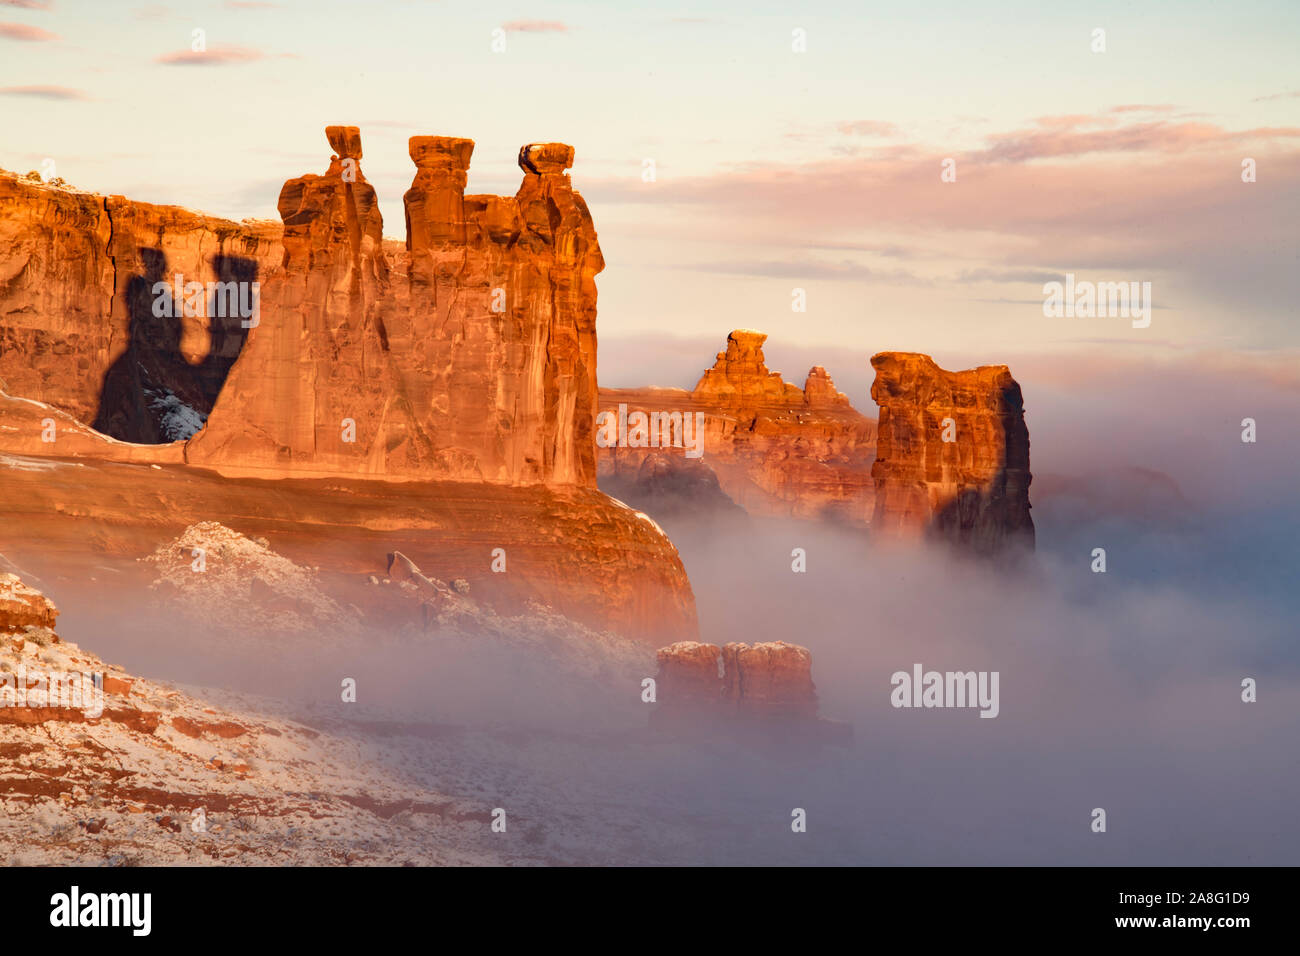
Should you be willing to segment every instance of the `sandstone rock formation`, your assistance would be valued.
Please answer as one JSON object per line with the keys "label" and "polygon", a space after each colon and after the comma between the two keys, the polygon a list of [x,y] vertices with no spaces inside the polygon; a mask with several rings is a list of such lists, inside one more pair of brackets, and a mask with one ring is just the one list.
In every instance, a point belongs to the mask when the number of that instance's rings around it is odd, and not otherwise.
{"label": "sandstone rock formation", "polygon": [[655,726],[668,729],[699,730],[735,722],[740,726],[783,726],[793,729],[813,730],[830,738],[842,739],[848,727],[819,719],[817,694],[811,673],[811,654],[807,648],[781,641],[750,644],[732,642],[722,646],[687,640],[658,650],[657,705],[651,720]]}
{"label": "sandstone rock formation", "polygon": [[0,573],[0,633],[20,633],[28,628],[53,629],[59,611],[43,594],[27,586],[15,575],[8,573]]}
{"label": "sandstone rock formation", "polygon": [[[406,198],[408,235],[405,249],[385,242],[375,193],[363,175],[360,131],[342,125],[325,130],[333,152],[326,172],[287,181],[278,201],[284,226],[227,221],[0,176],[0,423],[0,497],[13,507],[0,527],[0,546],[25,560],[120,561],[149,554],[198,523],[248,517],[245,528],[289,540],[301,563],[355,573],[397,546],[443,580],[467,579],[484,605],[511,614],[538,605],[583,623],[659,643],[696,634],[694,600],[677,552],[653,521],[595,490],[595,276],[604,266],[590,214],[566,175],[574,150],[561,144],[526,145],[518,154],[523,180],[516,197],[464,196],[472,140],[418,136],[409,143],[416,174]],[[495,549],[509,553],[509,574],[487,571]]]}
{"label": "sandstone rock formation", "polygon": [[232,474],[370,475],[394,478],[487,481],[510,484],[595,485],[594,447],[596,275],[604,265],[589,212],[564,171],[573,161],[573,148],[559,144],[525,146],[518,159],[525,176],[516,197],[463,195],[473,141],[435,136],[412,136],[409,151],[417,172],[406,196],[407,248],[389,268],[374,191],[360,174],[360,138],[356,128],[331,128],[331,143],[352,155],[333,158],[327,173],[288,181],[280,195],[285,251],[284,277],[265,287],[261,319],[205,430],[188,445],[187,459]]}
{"label": "sandstone rock formation", "polygon": [[[762,349],[766,334],[740,329],[729,334],[727,345],[691,392],[678,389],[601,389],[600,410],[617,414],[622,404],[628,413],[703,413],[702,457],[695,459],[715,473],[723,492],[751,515],[830,519],[864,527],[872,515],[874,486],[871,473],[875,441],[875,423],[852,408],[847,397],[838,391],[823,368],[813,367],[802,390],[765,367]],[[686,457],[683,448],[628,447],[618,445],[599,448],[600,474],[615,495],[639,477],[644,462],[652,456]]]}
{"label": "sandstone rock formation", "polygon": [[[208,283],[262,281],[278,268],[282,254],[279,224],[259,221],[232,222],[170,206],[159,206],[52,186],[0,171],[0,383],[1,390],[51,405],[110,436],[127,441],[157,443],[189,437],[207,415],[247,335],[237,317],[222,314],[207,297]],[[176,275],[185,283],[203,283],[200,314],[189,314],[174,293]],[[158,282],[169,288],[159,296],[153,292]]]}
{"label": "sandstone rock formation", "polygon": [[671,532],[678,521],[689,522],[694,526],[734,526],[746,520],[746,513],[722,491],[716,472],[701,460],[688,458],[659,449],[646,455],[635,473],[629,470],[605,476],[600,480],[601,490],[651,515]]}
{"label": "sandstone rock formation", "polygon": [[928,537],[951,541],[980,554],[1034,546],[1034,527],[1029,511],[1029,436],[1024,420],[1021,390],[1006,366],[986,366],[956,373],[941,369],[927,355],[888,352],[875,355],[871,361],[877,373],[870,393],[880,407],[876,460],[872,470],[876,488],[872,533],[881,537]]}

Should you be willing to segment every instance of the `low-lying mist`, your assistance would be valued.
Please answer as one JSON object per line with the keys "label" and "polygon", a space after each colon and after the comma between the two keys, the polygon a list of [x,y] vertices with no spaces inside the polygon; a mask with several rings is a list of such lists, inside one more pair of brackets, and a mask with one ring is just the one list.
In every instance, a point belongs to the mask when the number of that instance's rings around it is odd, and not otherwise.
{"label": "low-lying mist", "polygon": [[[280,640],[197,628],[161,612],[64,600],[61,632],[107,659],[148,676],[269,697],[289,711],[367,740],[366,720],[395,719],[464,728],[461,737],[407,740],[412,779],[429,788],[471,790],[479,800],[519,811],[538,857],[553,862],[936,864],[1294,864],[1300,851],[1300,769],[1295,742],[1300,725],[1300,649],[1297,645],[1300,509],[1295,500],[1296,392],[1290,383],[1218,374],[1199,390],[1190,367],[1127,376],[1098,371],[1095,382],[1077,368],[1055,380],[1023,375],[1031,434],[1038,552],[1020,564],[960,557],[938,547],[873,545],[869,533],[808,523],[753,520],[725,534],[683,519],[666,526],[690,573],[705,642],[788,640],[811,648],[822,714],[854,724],[851,746],[766,748],[701,734],[697,741],[650,732],[639,679],[654,673],[653,650],[595,652],[585,668],[522,635],[514,642],[383,629]],[[981,719],[977,709],[894,708],[890,675],[916,665],[935,671],[998,671],[999,716]],[[340,679],[358,678],[358,705],[339,702]],[[1239,420],[1258,418],[1259,443],[1241,444]],[[807,833],[791,832],[792,809],[807,810]],[[1241,700],[1245,678],[1258,682],[1258,702]],[[806,551],[807,572],[791,571],[793,548]],[[1092,832],[1093,809],[1106,810],[1106,833]],[[374,759],[400,764],[388,739]],[[1106,549],[1106,573],[1093,572],[1097,547]]]}

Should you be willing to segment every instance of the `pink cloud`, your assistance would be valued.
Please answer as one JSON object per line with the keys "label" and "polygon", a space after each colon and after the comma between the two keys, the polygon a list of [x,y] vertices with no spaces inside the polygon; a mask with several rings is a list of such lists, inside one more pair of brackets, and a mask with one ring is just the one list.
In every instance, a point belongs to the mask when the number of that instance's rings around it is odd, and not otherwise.
{"label": "pink cloud", "polygon": [[30,86],[12,86],[0,88],[0,95],[18,96],[54,100],[88,100],[92,98],[85,92],[75,88],[53,85],[32,85]]}
{"label": "pink cloud", "polygon": [[565,23],[559,21],[527,19],[520,19],[506,22],[501,26],[508,31],[521,32],[566,32],[570,29]]}
{"label": "pink cloud", "polygon": [[5,5],[18,8],[37,10],[49,10],[53,8],[52,0],[0,0],[0,5]]}
{"label": "pink cloud", "polygon": [[1162,112],[1172,112],[1176,107],[1171,104],[1161,104],[1157,105],[1143,104],[1126,104],[1111,108],[1110,113],[1141,112],[1148,112],[1153,113]]}
{"label": "pink cloud", "polygon": [[[251,62],[278,55],[269,54],[255,48],[235,45],[217,45],[209,47],[206,51],[201,52],[186,50],[159,55],[154,62],[170,65],[186,65],[217,66]],[[291,56],[286,53],[277,56]]]}
{"label": "pink cloud", "polygon": [[862,120],[858,121],[842,123],[838,125],[838,132],[847,135],[872,136],[889,136],[898,133],[898,128],[895,124],[883,121]]}
{"label": "pink cloud", "polygon": [[[776,250],[752,257],[761,267],[816,237],[822,244],[869,240],[923,248],[930,262],[919,261],[913,275],[966,286],[976,280],[1022,286],[1012,298],[1038,297],[1042,271],[1122,270],[1126,276],[1178,275],[1161,287],[1164,307],[1214,304],[1235,314],[1247,309],[1256,325],[1276,321],[1294,299],[1294,223],[1300,204],[1300,129],[1287,127],[1232,130],[1204,123],[1139,123],[1098,130],[1082,129],[1092,120],[1062,117],[1059,122],[988,136],[986,148],[948,154],[919,143],[867,149],[853,159],[829,156],[811,163],[747,162],[708,176],[663,180],[651,188],[623,180],[586,182],[588,200],[651,204],[664,208],[667,216],[724,225],[726,234],[711,236],[716,241],[754,244]],[[867,259],[859,260],[872,281],[899,281]],[[1242,158],[1258,161],[1258,183],[1241,182]],[[941,182],[941,162],[954,159],[957,182]],[[852,271],[837,259],[819,260],[848,279]]]}
{"label": "pink cloud", "polygon": [[1220,147],[1253,140],[1300,137],[1300,127],[1273,127],[1231,132],[1211,123],[1155,121],[1100,130],[1080,131],[1077,127],[1089,124],[1078,117],[1058,117],[1040,119],[1038,124],[1054,128],[1015,131],[990,137],[990,146],[975,157],[984,162],[1022,162],[1045,158],[1077,157],[1092,153],[1174,153],[1205,147]]}
{"label": "pink cloud", "polygon": [[15,40],[30,42],[52,41],[60,39],[57,35],[40,28],[18,23],[2,22],[0,26],[0,36]]}

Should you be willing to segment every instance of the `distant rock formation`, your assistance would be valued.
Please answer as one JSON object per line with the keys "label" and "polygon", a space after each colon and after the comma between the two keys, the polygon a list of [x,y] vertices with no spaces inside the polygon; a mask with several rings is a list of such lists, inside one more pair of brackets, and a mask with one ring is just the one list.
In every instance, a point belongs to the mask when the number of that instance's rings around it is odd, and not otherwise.
{"label": "distant rock formation", "polygon": [[[871,473],[875,442],[875,422],[855,411],[822,367],[813,367],[802,390],[766,368],[762,348],[766,334],[738,329],[728,336],[727,345],[691,392],[661,388],[600,390],[600,410],[616,415],[625,404],[627,415],[661,413],[704,414],[698,461],[715,473],[723,493],[751,515],[827,519],[864,527],[872,515],[874,484]],[[651,456],[686,457],[684,448],[629,447],[630,442],[598,449],[602,486],[625,487],[628,480],[638,479],[644,462]]]}
{"label": "distant rock formation", "polygon": [[929,356],[913,353],[884,352],[870,359],[877,374],[870,393],[881,409],[874,467],[875,499],[872,532],[879,537],[927,537],[949,541],[983,555],[1035,545],[1029,499],[1029,442],[1020,387],[1005,366],[987,366],[960,372],[944,371]]}
{"label": "distant rock formation", "polygon": [[624,471],[601,478],[601,489],[615,498],[652,515],[671,532],[677,521],[688,521],[697,526],[706,525],[714,528],[746,521],[746,513],[723,492],[716,473],[703,461],[660,450],[645,456],[636,472]]}
{"label": "distant rock formation", "polygon": [[851,727],[818,718],[818,699],[811,673],[811,654],[807,648],[781,641],[750,644],[732,642],[723,646],[689,641],[662,648],[657,652],[658,668],[656,679],[657,704],[651,724],[662,729],[696,731],[713,726],[755,726],[810,730],[829,739],[842,739],[851,732]]}

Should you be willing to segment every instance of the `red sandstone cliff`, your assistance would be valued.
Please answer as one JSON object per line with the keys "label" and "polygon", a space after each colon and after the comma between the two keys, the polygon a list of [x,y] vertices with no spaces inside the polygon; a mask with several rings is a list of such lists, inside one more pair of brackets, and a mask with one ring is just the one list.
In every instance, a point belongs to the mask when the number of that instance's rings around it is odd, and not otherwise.
{"label": "red sandstone cliff", "polygon": [[257,221],[236,223],[174,207],[134,202],[118,195],[106,197],[53,186],[0,170],[0,364],[0,387],[6,392],[50,404],[106,434],[126,441],[154,443],[189,437],[210,410],[246,335],[237,317],[210,316],[205,292],[201,315],[155,316],[154,284],[173,285],[177,273],[190,283],[261,281],[278,268],[282,255],[279,224]]}
{"label": "red sandstone cliff", "polygon": [[[408,241],[390,273],[374,191],[360,174],[361,140],[355,128],[331,127],[328,134],[337,154],[325,174],[287,181],[280,196],[285,252],[285,273],[264,287],[262,314],[205,430],[187,448],[187,460],[233,474],[354,475],[594,487],[595,467],[591,436],[595,397],[595,275],[604,267],[590,214],[565,173],[574,150],[561,144],[525,146],[518,159],[525,176],[516,197],[463,195],[473,141],[446,137],[413,136],[409,152],[418,169],[405,197]],[[353,182],[345,174],[344,160],[352,160]]]}
{"label": "red sandstone cliff", "polygon": [[[696,634],[694,599],[677,551],[653,522],[595,490],[595,275],[604,267],[590,215],[565,174],[574,150],[561,144],[526,145],[518,156],[524,179],[516,197],[463,196],[472,140],[420,136],[409,142],[416,173],[407,198],[407,249],[386,248],[374,193],[361,171],[361,137],[355,127],[329,127],[326,135],[335,152],[325,172],[288,181],[279,195],[283,232],[268,223],[233,224],[180,210],[97,197],[5,175],[0,185],[0,267],[0,499],[6,503],[0,550],[32,563],[130,561],[198,522],[235,520],[240,529],[267,534],[304,562],[347,574],[376,567],[387,552],[400,548],[442,579],[469,579],[486,605],[514,613],[541,603],[588,625],[659,643]],[[256,314],[217,324],[206,282],[258,282]],[[177,309],[168,276],[200,284],[193,317]],[[506,553],[509,569],[499,574],[489,568],[497,548]]]}
{"label": "red sandstone cliff", "polygon": [[876,536],[926,536],[954,542],[980,553],[993,553],[1006,548],[1033,547],[1034,531],[1029,502],[1029,442],[1020,387],[1005,366],[987,366],[955,373],[941,369],[927,355],[887,352],[871,358],[877,374],[870,393],[880,407],[876,460],[872,470],[876,488],[872,531]]}
{"label": "red sandstone cliff", "polygon": [[[765,367],[762,349],[766,334],[738,329],[729,335],[726,348],[690,393],[680,389],[601,389],[600,410],[616,414],[623,403],[629,413],[704,413],[699,462],[716,474],[723,492],[752,515],[834,519],[864,526],[872,515],[874,484],[871,477],[876,423],[857,412],[821,367],[813,367],[802,390]],[[686,456],[684,448],[625,447],[618,445],[598,449],[602,482],[620,490],[639,475],[648,456]]]}

